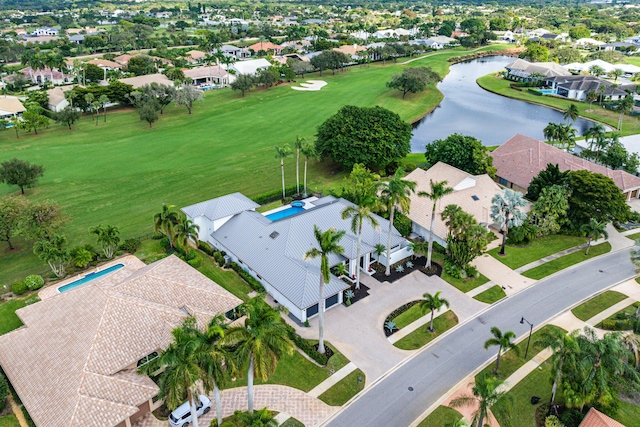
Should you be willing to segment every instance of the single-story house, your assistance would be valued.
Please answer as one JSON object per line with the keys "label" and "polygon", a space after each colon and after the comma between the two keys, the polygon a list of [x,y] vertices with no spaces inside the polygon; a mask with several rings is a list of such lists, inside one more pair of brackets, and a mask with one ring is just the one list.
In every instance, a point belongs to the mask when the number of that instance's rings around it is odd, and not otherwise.
{"label": "single-story house", "polygon": [[502,189],[489,175],[485,174],[475,176],[442,162],[438,162],[427,170],[417,168],[405,177],[404,180],[416,182],[416,192],[411,195],[411,207],[408,216],[412,222],[412,231],[426,240],[429,238],[433,203],[429,198],[417,196],[420,191],[431,192],[430,181],[437,182],[447,181],[447,186],[453,188],[453,192],[445,196],[437,202],[434,229],[434,241],[445,247],[448,231],[445,223],[442,219],[441,214],[446,206],[452,204],[460,206],[463,210],[471,215],[482,225],[488,226],[493,223],[490,217],[491,201],[495,194],[502,194]]}
{"label": "single-story house", "polygon": [[[71,82],[75,76],[64,73],[57,69],[51,69],[47,67],[39,70],[34,70],[30,67],[26,67],[18,71],[24,75],[35,84],[42,84],[47,81],[48,81],[55,85]],[[5,78],[6,81],[12,81],[13,77],[14,76],[10,75]]]}
{"label": "single-story house", "polygon": [[113,58],[113,62],[114,61],[123,65],[127,65],[129,61],[133,56],[133,55],[126,54],[122,54]]}
{"label": "single-story house", "polygon": [[164,85],[173,86],[174,82],[169,79],[163,74],[158,73],[154,74],[144,75],[134,77],[118,79],[120,82],[134,86],[133,89],[136,89],[145,85],[150,84],[154,82]]}
{"label": "single-story house", "polygon": [[103,59],[92,59],[87,62],[88,64],[92,64],[97,66],[103,69],[108,71],[111,70],[119,70],[123,68],[123,65],[117,62],[107,60]]}
{"label": "single-story house", "polygon": [[599,173],[612,179],[628,200],[640,197],[640,178],[621,170],[614,170],[568,153],[544,142],[521,134],[517,134],[489,154],[493,157],[493,166],[497,168],[496,181],[503,186],[525,193],[532,179],[536,176],[550,164],[558,164],[560,171],[568,171],[587,170],[593,173]]}
{"label": "single-story house", "polygon": [[32,34],[36,36],[57,36],[61,28],[45,27],[43,28],[38,28],[34,30]]}
{"label": "single-story house", "polygon": [[267,59],[263,58],[259,58],[259,59],[240,61],[234,63],[229,66],[229,69],[233,70],[239,75],[254,75],[260,70],[264,70],[272,66],[272,65]]}
{"label": "single-story house", "polygon": [[0,118],[4,119],[8,119],[14,116],[20,116],[26,109],[20,100],[16,97],[3,95],[4,96],[0,96]]}
{"label": "single-story house", "polygon": [[578,427],[626,427],[623,424],[613,419],[599,411],[595,408],[591,407],[581,422]]}
{"label": "single-story house", "polygon": [[199,86],[205,85],[206,86],[215,84],[225,86],[229,84],[229,74],[222,66],[216,65],[214,66],[207,66],[190,69],[183,69],[184,76],[192,79],[194,85]]}
{"label": "single-story house", "polygon": [[[387,235],[390,225],[388,220],[375,216],[380,226],[376,227],[365,221],[363,225],[361,255],[357,260],[357,237],[351,230],[350,219],[342,220],[341,213],[347,206],[354,206],[350,202],[330,196],[319,198],[311,197],[299,202],[297,206],[285,207],[264,214],[254,211],[259,205],[238,192],[186,207],[181,210],[200,227],[199,238],[224,252],[260,282],[274,299],[289,310],[290,314],[302,322],[318,313],[319,301],[320,259],[304,259],[305,252],[318,245],[314,236],[314,225],[325,231],[331,228],[347,232],[340,242],[344,249],[342,254],[330,256],[329,262],[331,267],[341,263],[347,264],[350,277],[356,276],[357,268],[368,273],[377,244],[387,245]],[[344,290],[350,286],[332,274],[330,282],[325,287],[326,308],[342,303]],[[407,241],[392,227],[391,263],[402,260],[411,254]]]}
{"label": "single-story house", "polygon": [[248,58],[252,55],[249,50],[245,48],[241,48],[233,45],[224,45],[220,47],[220,51],[222,51],[224,55],[231,57],[237,60]]}
{"label": "single-story house", "polygon": [[580,38],[573,43],[574,46],[580,48],[591,48],[600,46],[606,43],[596,40],[592,38]]}
{"label": "single-story house", "polygon": [[228,313],[243,302],[238,298],[184,262],[172,255],[147,266],[132,255],[112,262],[110,268],[115,270],[72,289],[61,290],[62,286],[73,283],[77,277],[43,289],[40,293],[41,301],[18,310],[16,314],[25,325],[0,337],[0,364],[37,427],[130,427],[135,421],[161,405],[162,401],[155,401],[159,388],[150,378],[136,373],[137,368],[152,359],[172,342],[171,331],[189,316],[194,316],[201,325],[215,315]]}
{"label": "single-story house", "polygon": [[202,61],[206,58],[207,54],[207,53],[197,50],[191,50],[187,52],[186,52],[184,56],[188,63],[197,63]]}
{"label": "single-story house", "polygon": [[252,51],[256,54],[261,51],[267,52],[271,52],[275,55],[280,55],[285,46],[278,45],[268,41],[261,41],[247,47],[248,50]]}
{"label": "single-story house", "polygon": [[611,43],[604,44],[599,46],[599,50],[610,51],[623,51],[628,53],[632,53],[637,52],[638,46],[632,43],[622,42],[615,42]]}
{"label": "single-story house", "polygon": [[355,44],[352,45],[343,45],[337,48],[333,48],[332,50],[342,53],[356,60],[359,58],[359,52],[366,52],[367,50],[366,46],[362,46]]}
{"label": "single-story house", "polygon": [[506,77],[508,79],[518,81],[527,81],[534,74],[546,77],[561,76],[567,76],[572,75],[568,70],[556,63],[552,62],[536,62],[532,63],[522,59],[516,59],[516,60],[506,65],[505,68],[507,72]]}
{"label": "single-story house", "polygon": [[69,85],[65,86],[58,86],[48,90],[46,92],[48,96],[48,104],[47,108],[52,111],[56,112],[60,112],[69,105],[69,101],[65,98],[65,92],[73,89],[73,85]]}
{"label": "single-story house", "polygon": [[592,90],[603,95],[606,99],[617,100],[625,97],[629,91],[635,93],[635,84],[626,84],[618,85],[606,80],[602,80],[594,76],[580,75],[571,75],[569,76],[556,76],[545,78],[546,85],[556,90],[556,94],[570,99],[574,99],[582,101],[586,100],[587,93]]}

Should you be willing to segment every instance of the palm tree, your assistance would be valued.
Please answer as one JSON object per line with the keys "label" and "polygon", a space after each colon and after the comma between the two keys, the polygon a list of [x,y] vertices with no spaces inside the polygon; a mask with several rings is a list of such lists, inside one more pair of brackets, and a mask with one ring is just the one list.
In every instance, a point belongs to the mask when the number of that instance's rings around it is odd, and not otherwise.
{"label": "palm tree", "polygon": [[606,230],[607,223],[603,221],[604,222],[599,222],[595,219],[591,218],[588,224],[584,224],[580,227],[580,231],[583,232],[588,239],[588,242],[586,250],[585,255],[588,255],[592,241],[604,237],[604,239],[608,239],[608,233]]}
{"label": "palm tree", "polygon": [[72,109],[73,107],[73,101],[78,97],[78,93],[74,90],[70,90],[65,92],[64,93],[65,99],[68,101],[71,107]]}
{"label": "palm tree", "polygon": [[299,160],[301,152],[302,149],[304,144],[306,143],[306,139],[298,136],[297,135],[296,140],[294,145],[296,150],[296,195],[300,195],[299,169]]}
{"label": "palm tree", "polygon": [[154,215],[154,230],[156,233],[160,232],[166,236],[169,240],[170,248],[173,248],[173,242],[174,228],[179,222],[178,214],[172,210],[175,206],[173,205],[167,205],[163,203],[162,211]]}
{"label": "palm tree", "polygon": [[108,96],[103,94],[102,96],[101,94],[98,100],[99,104],[102,106],[104,115],[104,122],[105,124],[107,120],[106,107],[110,100],[109,100]]}
{"label": "palm tree", "polygon": [[342,213],[342,219],[351,218],[351,231],[357,235],[357,245],[356,268],[356,283],[355,288],[360,289],[360,265],[362,234],[363,223],[367,221],[374,227],[378,227],[378,223],[372,211],[373,201],[369,198],[365,198],[360,201],[361,205],[352,205],[345,207]]}
{"label": "palm tree", "polygon": [[269,306],[264,300],[264,296],[258,296],[242,305],[246,315],[243,325],[230,326],[224,340],[231,344],[235,351],[236,362],[240,365],[248,364],[247,376],[248,406],[249,413],[253,414],[254,400],[253,381],[255,376],[265,382],[271,373],[276,369],[278,360],[284,356],[293,353],[294,347],[288,336],[286,326],[280,316],[279,312]]}
{"label": "palm tree", "polygon": [[307,197],[308,194],[307,189],[307,172],[308,160],[315,157],[316,155],[315,149],[315,145],[305,140],[302,145],[300,149],[301,154],[305,157],[304,162],[304,178],[303,180],[304,184],[304,188],[303,197]]}
{"label": "palm tree", "polygon": [[[242,423],[241,425],[247,426],[264,427],[278,427],[279,424],[267,407],[257,410],[252,414],[245,412],[238,411],[234,412],[234,416],[236,416],[236,419]],[[222,425],[219,422],[218,426]]]}
{"label": "palm tree", "polygon": [[376,254],[377,258],[377,260],[376,260],[379,265],[381,265],[380,261],[380,257],[387,249],[385,246],[385,245],[379,243],[375,245],[375,249],[374,253]]}
{"label": "palm tree", "polygon": [[433,180],[430,180],[431,193],[422,191],[418,193],[418,196],[427,198],[433,201],[433,205],[431,215],[431,220],[428,251],[426,266],[427,269],[431,268],[431,261],[433,242],[433,236],[434,230],[436,209],[438,200],[453,192],[453,188],[447,186],[448,182],[444,181],[434,183]]}
{"label": "palm tree", "polygon": [[192,423],[193,427],[198,427],[196,401],[198,394],[196,389],[197,383],[205,377],[200,361],[207,349],[192,331],[195,326],[195,318],[188,318],[181,327],[176,328],[172,331],[173,341],[166,350],[162,351],[156,358],[138,368],[138,373],[151,376],[160,370],[158,385],[160,390],[159,397],[163,399],[170,409],[174,409],[182,403],[186,397],[191,407]]}
{"label": "palm tree", "polygon": [[198,233],[200,228],[198,225],[194,224],[192,220],[188,219],[184,214],[179,217],[179,221],[175,227],[174,234],[174,239],[177,245],[180,245],[186,252],[188,241],[190,240],[194,241],[197,246],[198,240]]}
{"label": "palm tree", "polygon": [[460,417],[462,418],[458,418],[447,424],[445,424],[445,427],[469,427],[469,424],[464,417]]}
{"label": "palm tree", "polygon": [[404,175],[404,170],[401,166],[396,172],[393,178],[389,179],[389,181],[381,185],[381,196],[385,201],[390,210],[389,222],[389,226],[386,249],[386,266],[385,275],[390,276],[390,261],[391,241],[394,218],[396,208],[399,207],[402,212],[408,215],[410,207],[410,197],[411,193],[415,192],[416,182],[402,179]]}
{"label": "palm tree", "polygon": [[98,244],[102,246],[105,257],[109,259],[112,258],[117,248],[120,241],[119,232],[118,228],[114,226],[110,225],[102,226],[101,224],[97,226],[89,228],[89,232],[98,236],[97,239]]}
{"label": "palm tree", "polygon": [[451,404],[454,408],[466,406],[478,405],[478,409],[473,414],[472,422],[478,427],[485,427],[484,419],[488,417],[489,410],[496,402],[503,398],[508,398],[507,392],[499,389],[504,382],[496,377],[481,375],[476,381],[472,388],[472,395],[462,396],[452,400]]}
{"label": "palm tree", "polygon": [[598,94],[595,90],[591,89],[586,94],[586,100],[589,101],[589,112],[593,111],[592,110],[592,103],[598,100]]}
{"label": "palm tree", "polygon": [[553,145],[559,138],[559,125],[555,123],[550,122],[543,130],[543,134],[546,140]]}
{"label": "palm tree", "polygon": [[292,152],[290,146],[286,144],[282,146],[275,146],[276,156],[275,156],[280,162],[281,171],[282,179],[282,200],[284,200],[286,196],[285,191],[284,168],[284,159],[292,156]]}
{"label": "palm tree", "polygon": [[605,74],[605,70],[601,67],[597,65],[593,65],[588,70],[590,75],[597,77],[601,75]]}
{"label": "palm tree", "polygon": [[553,353],[551,358],[552,364],[552,375],[553,381],[550,405],[553,405],[558,385],[562,380],[564,362],[568,362],[572,367],[578,359],[579,349],[577,342],[578,330],[569,333],[565,333],[556,329],[551,330],[543,332],[542,336],[536,343],[552,349]]}
{"label": "palm tree", "polygon": [[324,315],[325,307],[324,286],[330,282],[331,274],[329,262],[329,256],[334,255],[339,255],[344,252],[344,248],[338,244],[346,232],[344,230],[340,231],[333,229],[322,232],[318,227],[314,225],[314,234],[318,247],[314,247],[308,250],[305,254],[304,259],[313,259],[320,257],[321,261],[320,272],[318,312],[319,326],[319,341],[318,350],[321,354],[325,354],[324,340],[323,336],[324,328]]}
{"label": "palm tree", "polygon": [[431,313],[430,327],[427,329],[431,332],[435,331],[433,326],[434,316],[435,311],[440,309],[443,306],[450,307],[449,301],[443,298],[440,298],[441,291],[437,291],[434,295],[428,293],[424,293],[423,296],[425,299],[419,303],[422,312],[430,311]]}
{"label": "palm tree", "polygon": [[503,234],[503,239],[500,252],[501,256],[505,254],[505,250],[506,240],[509,228],[520,226],[524,221],[527,215],[518,208],[525,206],[526,202],[523,197],[522,193],[509,189],[505,188],[502,195],[497,194],[492,198],[491,217],[495,222],[500,223],[500,229]]}
{"label": "palm tree", "polygon": [[596,145],[597,141],[604,139],[606,135],[606,131],[603,125],[599,123],[597,123],[585,131],[583,135],[589,146],[589,150],[594,151],[593,149]]}
{"label": "palm tree", "polygon": [[[632,249],[630,253],[630,259],[633,264],[638,268],[635,272],[640,272],[640,249]],[[635,246],[640,246],[640,239],[636,239],[635,242]]]}
{"label": "palm tree", "polygon": [[578,109],[576,105],[572,103],[563,113],[563,118],[564,120],[571,119],[571,121],[576,121],[579,115],[579,113]]}
{"label": "palm tree", "polygon": [[515,333],[511,331],[507,331],[503,334],[499,328],[494,326],[495,327],[491,327],[491,333],[493,334],[493,338],[488,339],[484,344],[484,348],[487,349],[493,346],[498,346],[499,348],[497,355],[496,364],[494,371],[494,374],[497,374],[499,367],[500,358],[503,351],[508,351],[506,350],[511,349],[517,354],[519,354],[519,350],[517,346],[511,341],[516,338]]}
{"label": "palm tree", "polygon": [[94,93],[86,93],[84,97],[85,101],[90,109],[92,109],[95,98],[93,94]]}
{"label": "palm tree", "polygon": [[618,78],[624,75],[625,73],[622,69],[618,68],[616,68],[611,71],[607,74],[611,77],[614,77],[614,82],[616,82]]}
{"label": "palm tree", "polygon": [[622,130],[623,119],[625,114],[627,114],[633,110],[634,106],[634,99],[632,95],[628,94],[621,100],[618,103],[616,110],[620,113],[618,123],[618,131]]}
{"label": "palm tree", "polygon": [[558,142],[561,148],[565,150],[571,149],[575,147],[575,142],[576,130],[569,124],[558,124],[557,126],[558,138]]}
{"label": "palm tree", "polygon": [[633,354],[635,363],[634,364],[636,371],[640,365],[640,336],[633,332],[629,332],[622,336],[623,342],[626,346]]}

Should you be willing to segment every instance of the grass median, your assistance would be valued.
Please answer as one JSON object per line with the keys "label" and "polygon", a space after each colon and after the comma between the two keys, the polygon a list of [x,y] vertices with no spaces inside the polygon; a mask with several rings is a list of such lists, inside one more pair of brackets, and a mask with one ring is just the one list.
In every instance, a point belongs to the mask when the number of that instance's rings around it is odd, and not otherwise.
{"label": "grass median", "polygon": [[522,273],[523,276],[535,279],[541,279],[569,267],[597,256],[607,253],[611,251],[611,245],[609,242],[605,242],[591,247],[588,255],[585,255],[584,251],[581,250],[561,257],[549,262],[533,268]]}
{"label": "grass median", "polygon": [[591,318],[612,306],[622,301],[627,298],[627,296],[616,291],[608,290],[596,296],[574,308],[572,312],[577,318],[583,321],[586,321]]}
{"label": "grass median", "polygon": [[473,297],[473,298],[477,300],[488,304],[492,304],[506,297],[506,293],[504,291],[499,285],[496,285],[483,292]]}
{"label": "grass median", "polygon": [[512,269],[516,269],[525,265],[561,251],[586,243],[587,239],[583,237],[560,235],[551,235],[542,237],[534,240],[530,245],[524,246],[517,246],[507,245],[505,251],[505,255],[499,255],[500,247],[493,249],[487,252],[495,258]]}
{"label": "grass median", "polygon": [[434,327],[435,331],[431,332],[427,330],[429,325],[426,325],[415,330],[395,343],[394,346],[404,350],[414,350],[422,347],[448,330],[458,324],[458,319],[454,312],[449,310],[434,319]]}
{"label": "grass median", "polygon": [[321,400],[331,406],[342,406],[354,396],[362,390],[364,389],[366,378],[364,373],[360,369],[356,369],[326,391],[318,397]]}

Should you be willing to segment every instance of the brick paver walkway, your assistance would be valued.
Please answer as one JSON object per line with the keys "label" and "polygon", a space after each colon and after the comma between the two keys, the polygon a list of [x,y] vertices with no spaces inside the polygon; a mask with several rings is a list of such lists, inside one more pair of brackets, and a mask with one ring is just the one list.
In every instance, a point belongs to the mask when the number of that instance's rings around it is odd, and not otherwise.
{"label": "brick paver walkway", "polygon": [[[302,422],[307,427],[314,427],[330,416],[337,408],[332,407],[300,390],[280,385],[259,385],[254,387],[254,408],[259,409],[266,407],[274,411],[286,413]],[[238,387],[222,391],[221,396],[224,417],[231,415],[236,410],[247,410],[247,387]],[[134,427],[165,427],[169,424],[165,421],[158,421],[151,413],[134,424]],[[198,419],[200,426],[207,427],[215,416],[215,407],[207,414]],[[213,396],[210,397],[213,404]]]}

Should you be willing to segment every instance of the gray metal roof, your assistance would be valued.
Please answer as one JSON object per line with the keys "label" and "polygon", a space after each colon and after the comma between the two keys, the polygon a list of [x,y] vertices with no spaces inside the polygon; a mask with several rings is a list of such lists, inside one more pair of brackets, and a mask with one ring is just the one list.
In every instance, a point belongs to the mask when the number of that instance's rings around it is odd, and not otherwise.
{"label": "gray metal roof", "polygon": [[[303,260],[305,253],[317,245],[313,232],[315,225],[324,231],[330,228],[347,231],[340,244],[345,250],[342,255],[334,255],[330,257],[330,266],[336,265],[347,258],[355,260],[357,252],[357,237],[350,229],[350,219],[342,220],[341,213],[346,206],[353,206],[348,200],[326,197],[315,202],[316,207],[290,217],[275,221],[271,221],[259,213],[251,211],[242,212],[231,219],[213,233],[212,237],[223,245],[233,254],[300,309],[304,309],[318,303],[320,272],[320,259]],[[386,244],[389,221],[376,216],[379,226],[375,228],[367,221],[363,225],[361,254],[373,252],[377,243]],[[330,296],[348,287],[346,283],[332,276],[330,283],[325,286],[325,297]],[[404,240],[394,227],[392,233],[392,246],[398,245]],[[278,232],[275,238],[270,237],[274,232]]]}
{"label": "gray metal roof", "polygon": [[195,218],[199,216],[204,216],[212,221],[234,215],[244,211],[254,209],[260,206],[260,205],[238,192],[188,206],[181,209],[189,218]]}

